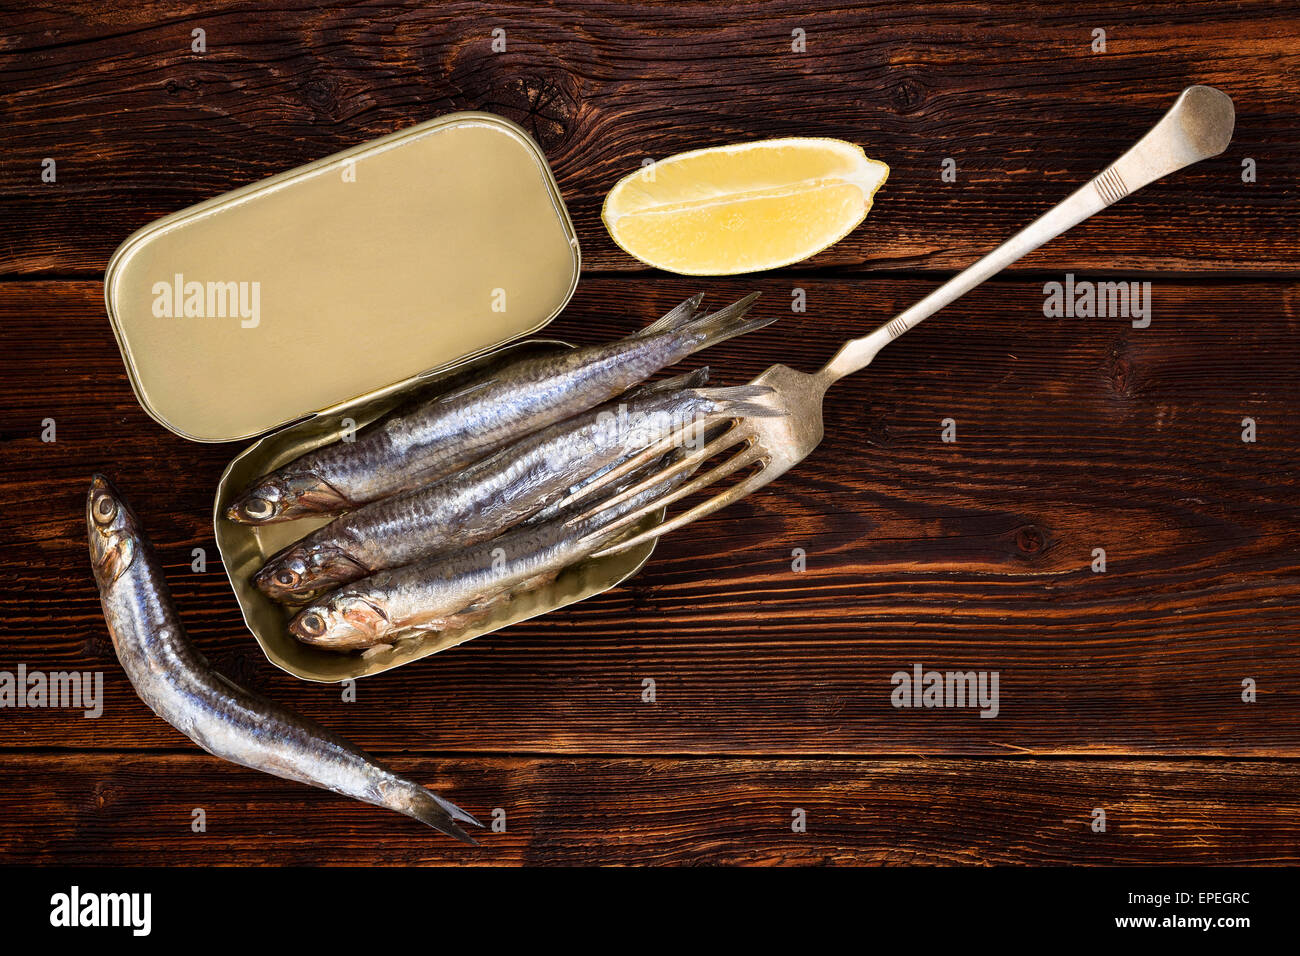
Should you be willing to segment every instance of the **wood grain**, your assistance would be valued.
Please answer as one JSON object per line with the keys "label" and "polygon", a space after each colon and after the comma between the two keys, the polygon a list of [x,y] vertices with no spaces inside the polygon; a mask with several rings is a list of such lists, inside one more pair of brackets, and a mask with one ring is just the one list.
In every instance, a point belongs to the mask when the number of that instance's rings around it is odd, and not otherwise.
{"label": "wood grain", "polygon": [[[964,266],[1116,158],[1192,83],[1217,84],[1237,102],[1237,133],[1227,153],[1140,193],[1023,261],[1017,268],[1271,272],[1294,270],[1299,259],[1293,236],[1300,157],[1292,146],[1300,121],[1293,79],[1300,67],[1300,13],[1289,3],[947,4],[878,3],[863,7],[823,2],[667,5],[594,2],[483,7],[472,3],[373,2],[349,5],[212,3],[196,8],[153,1],[135,4],[33,2],[7,18],[0,51],[0,274],[93,275],[128,233],[159,216],[213,195],[443,113],[468,109],[494,111],[525,124],[549,156],[578,227],[587,271],[639,270],[640,265],[615,248],[598,221],[607,189],[644,160],[709,145],[787,135],[834,136],[861,143],[893,170],[866,225],[812,263],[857,269],[948,269]],[[56,161],[57,182],[42,182],[42,160]],[[939,178],[946,158],[957,163],[956,183]],[[206,53],[191,51],[194,29],[205,30]],[[505,30],[506,51],[492,51],[492,30]],[[1106,30],[1106,52],[1092,52],[1095,29]],[[1241,181],[1246,159],[1255,161],[1256,182]],[[793,53],[794,30],[803,30],[806,52]]]}
{"label": "wood grain", "polygon": [[[693,760],[500,758],[395,759],[396,768],[434,786],[485,821],[504,815],[505,832],[483,832],[479,849],[451,842],[395,814],[225,764],[202,755],[8,756],[14,779],[0,793],[0,860],[127,865],[263,863],[306,864],[726,864],[731,865],[918,864],[1165,863],[1295,864],[1300,861],[1300,771],[1294,764],[1226,761],[1134,761],[1115,767],[1077,760]],[[194,809],[204,809],[206,833],[191,830]],[[795,810],[803,810],[807,832],[792,832]],[[1092,830],[1096,809],[1105,811],[1106,832]]]}
{"label": "wood grain", "polygon": [[[665,542],[640,577],[607,595],[360,684],[357,703],[341,703],[339,689],[305,684],[271,669],[243,627],[211,542],[210,494],[235,446],[199,446],[163,432],[135,405],[104,317],[97,283],[5,283],[0,308],[8,353],[17,359],[0,460],[13,543],[0,554],[6,626],[1,664],[105,670],[108,719],[84,720],[77,711],[6,713],[10,747],[174,747],[180,738],[134,699],[110,652],[85,556],[83,498],[90,471],[105,468],[134,500],[158,542],[185,622],[223,670],[375,747],[398,740],[421,752],[832,754],[1207,754],[1295,756],[1300,748],[1300,683],[1297,428],[1295,283],[1154,283],[1151,328],[1135,330],[1126,319],[1043,319],[1041,283],[1016,281],[986,285],[886,350],[871,368],[831,392],[827,440],[808,462],[759,495]],[[810,369],[845,339],[927,291],[927,281],[803,279],[809,310],[705,354],[720,382],[739,383],[776,359]],[[552,333],[592,342],[628,332],[696,288],[661,278],[588,280]],[[998,670],[1002,704],[996,720],[969,710],[898,710],[891,705],[892,675],[919,663],[929,670]],[[763,308],[789,309],[791,280],[767,279]],[[709,282],[710,301],[726,302],[753,282]],[[50,350],[51,315],[79,331]],[[207,548],[209,571],[190,572],[191,548]],[[60,423],[57,443],[38,440],[44,417]],[[1257,420],[1258,441],[1242,442],[1242,417]],[[957,421],[957,442],[940,441],[943,418]],[[1106,573],[1090,570],[1096,547],[1107,551]],[[655,680],[658,703],[642,702],[643,680]],[[792,571],[793,549],[806,551],[807,571]],[[1258,685],[1258,702],[1241,700],[1245,679]]]}
{"label": "wood grain", "polygon": [[[1300,206],[1300,12],[1290,2],[877,4],[440,3],[382,0],[324,7],[299,0],[172,5],[0,0],[0,559],[0,667],[103,674],[103,716],[67,709],[0,709],[0,863],[667,864],[1288,864],[1300,863],[1300,536],[1300,255],[1293,237]],[[546,150],[580,235],[585,273],[572,306],[547,332],[580,343],[624,335],[702,287],[716,304],[758,287],[781,323],[705,353],[717,383],[741,383],[777,360],[808,371],[993,246],[1115,158],[1192,82],[1216,84],[1235,99],[1238,126],[1229,151],[1120,202],[927,322],[831,393],[825,442],[804,465],[751,499],[664,541],[641,576],[601,597],[359,684],[355,701],[274,670],[244,628],[213,544],[210,496],[236,445],[194,445],[154,424],[134,400],[104,312],[100,276],[113,249],[138,226],[194,202],[451,110],[490,110],[522,123]],[[129,689],[107,637],[85,554],[84,495],[92,471],[112,474],[146,519],[190,633],[222,672],[328,724],[487,820],[502,809],[508,826],[471,851],[396,815],[215,761],[151,714]],[[598,219],[605,191],[644,160],[715,144],[786,135],[839,136],[892,166],[867,223],[829,251],[791,271],[702,283],[648,271],[613,246]],[[893,674],[913,668],[999,673],[999,713],[892,707]],[[1149,279],[1152,323],[1043,316],[1045,282]],[[195,382],[215,401],[242,382]],[[807,811],[808,832],[790,832],[793,809]],[[196,806],[207,811],[207,833],[190,830]],[[191,571],[192,549],[206,549],[207,571]]]}

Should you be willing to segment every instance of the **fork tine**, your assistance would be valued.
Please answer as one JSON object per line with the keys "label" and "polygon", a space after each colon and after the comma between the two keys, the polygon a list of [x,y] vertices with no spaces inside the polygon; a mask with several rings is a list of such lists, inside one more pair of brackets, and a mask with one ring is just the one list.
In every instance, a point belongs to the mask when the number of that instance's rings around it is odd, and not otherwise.
{"label": "fork tine", "polygon": [[[633,524],[652,513],[757,462],[763,462],[766,456],[758,446],[751,445],[724,462],[700,475],[668,494],[656,498],[645,505],[623,515],[585,536],[581,540],[589,540],[594,537],[607,537],[609,533]],[[728,501],[735,500],[734,488],[720,494],[719,498],[729,496]],[[648,480],[650,487],[662,480],[655,476]]]}
{"label": "fork tine", "polygon": [[600,512],[618,505],[650,490],[655,486],[663,483],[679,474],[694,470],[719,452],[740,442],[746,440],[746,436],[731,429],[680,458],[668,467],[656,470],[640,481],[609,498],[602,499],[586,511],[568,519],[565,524],[573,525],[589,519]]}
{"label": "fork tine", "polygon": [[567,507],[601,489],[643,466],[676,446],[679,437],[685,429],[680,429],[660,439],[614,467],[567,494],[556,503],[556,507]]}
{"label": "fork tine", "polygon": [[[701,423],[693,421],[678,428],[582,486],[570,492],[554,504],[553,508],[566,508],[634,472],[661,455],[681,445],[683,439],[689,431],[701,428]],[[733,418],[712,419],[715,424],[719,421],[734,421]]]}
{"label": "fork tine", "polygon": [[[778,475],[769,474],[767,467],[762,468],[745,480],[710,499],[645,531],[624,540],[620,540],[592,553],[591,558],[601,558],[625,551],[666,534],[719,510],[768,483]],[[660,506],[665,502],[657,501],[641,511],[641,517]]]}

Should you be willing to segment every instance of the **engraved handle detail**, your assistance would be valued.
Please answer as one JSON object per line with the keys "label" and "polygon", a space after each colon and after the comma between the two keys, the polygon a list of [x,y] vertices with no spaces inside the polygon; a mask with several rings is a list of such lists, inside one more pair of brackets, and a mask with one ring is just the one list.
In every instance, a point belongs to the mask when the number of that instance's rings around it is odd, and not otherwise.
{"label": "engraved handle detail", "polygon": [[1129,192],[1119,171],[1112,165],[1105,170],[1091,181],[1103,202],[1104,206],[1108,206],[1127,196]]}
{"label": "engraved handle detail", "polygon": [[893,319],[887,324],[887,328],[890,334],[889,337],[891,341],[908,331],[909,327],[902,317],[900,316]]}

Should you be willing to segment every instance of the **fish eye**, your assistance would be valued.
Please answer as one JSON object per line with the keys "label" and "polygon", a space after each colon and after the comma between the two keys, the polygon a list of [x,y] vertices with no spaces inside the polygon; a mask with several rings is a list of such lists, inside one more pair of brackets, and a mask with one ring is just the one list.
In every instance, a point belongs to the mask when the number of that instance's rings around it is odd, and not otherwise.
{"label": "fish eye", "polygon": [[117,502],[109,495],[101,495],[96,500],[93,507],[93,513],[97,520],[105,523],[112,520],[117,512]]}
{"label": "fish eye", "polygon": [[325,625],[323,618],[317,612],[312,612],[303,616],[300,621],[301,628],[310,636],[318,636],[324,633]]}
{"label": "fish eye", "polygon": [[284,587],[292,587],[297,584],[299,577],[297,573],[290,569],[286,568],[281,570],[274,575],[274,579],[276,583]]}
{"label": "fish eye", "polygon": [[252,497],[241,506],[244,513],[251,518],[257,519],[269,517],[273,511],[273,507],[271,503],[264,498],[256,497]]}

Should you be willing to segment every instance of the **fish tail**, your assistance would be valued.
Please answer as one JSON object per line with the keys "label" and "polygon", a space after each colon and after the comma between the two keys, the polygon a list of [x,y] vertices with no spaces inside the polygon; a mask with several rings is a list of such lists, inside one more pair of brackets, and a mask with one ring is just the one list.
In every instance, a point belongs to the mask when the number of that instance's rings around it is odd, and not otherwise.
{"label": "fish tail", "polygon": [[459,821],[481,827],[483,825],[471,815],[428,789],[412,782],[405,795],[408,799],[404,801],[402,806],[395,808],[437,830],[471,845],[478,845],[477,841],[459,825]]}
{"label": "fish tail", "polygon": [[745,317],[760,293],[754,292],[718,311],[693,320],[675,331],[682,344],[688,349],[687,354],[707,348],[732,338],[764,327],[776,321],[776,317]]}
{"label": "fish tail", "polygon": [[697,317],[704,293],[700,292],[685,300],[658,320],[636,333],[636,337],[643,337],[656,335],[679,328]]}
{"label": "fish tail", "polygon": [[781,417],[786,412],[754,401],[773,392],[770,387],[759,385],[744,385],[740,386],[696,389],[694,395],[715,405],[718,414],[734,417],[742,416],[762,418]]}

